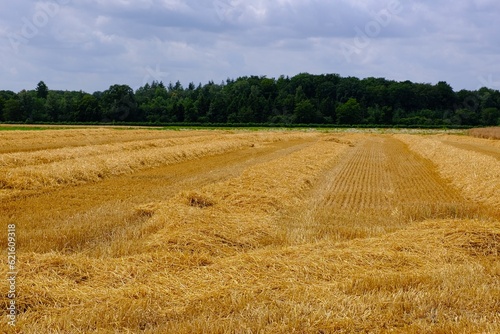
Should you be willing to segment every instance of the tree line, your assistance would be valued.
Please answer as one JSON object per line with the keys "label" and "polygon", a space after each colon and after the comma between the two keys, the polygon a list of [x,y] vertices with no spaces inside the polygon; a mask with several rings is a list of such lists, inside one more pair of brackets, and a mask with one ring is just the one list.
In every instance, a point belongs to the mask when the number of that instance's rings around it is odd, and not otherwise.
{"label": "tree line", "polygon": [[46,123],[107,123],[120,122],[162,124],[182,123],[187,124],[269,124],[284,125],[301,124],[415,126],[489,126],[500,125],[500,91],[484,87],[476,91],[462,90],[456,92],[445,81],[435,84],[391,81],[384,78],[370,78],[342,77],[336,74],[315,75],[303,73],[290,77],[268,78],[264,76],[241,77],[216,84],[211,81],[204,85],[191,83],[185,88],[179,82],[166,84],[155,81],[146,84],[135,91],[127,85],[111,85],[108,90],[94,92],[50,90],[44,82],[40,81],[35,89],[18,92],[0,91],[0,121],[7,122]]}

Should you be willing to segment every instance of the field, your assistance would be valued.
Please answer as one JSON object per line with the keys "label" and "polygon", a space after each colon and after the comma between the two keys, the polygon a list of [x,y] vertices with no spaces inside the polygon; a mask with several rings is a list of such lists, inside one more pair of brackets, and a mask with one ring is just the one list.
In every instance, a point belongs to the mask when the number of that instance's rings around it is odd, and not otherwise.
{"label": "field", "polygon": [[477,137],[491,139],[500,139],[500,127],[490,127],[488,128],[482,128],[472,129],[469,131],[470,135]]}
{"label": "field", "polygon": [[[221,333],[500,333],[500,141],[438,131],[291,131],[199,130],[163,131],[143,129],[77,128],[36,131],[0,131],[0,246],[6,251],[8,226],[15,224],[17,271],[14,298],[8,298],[9,282],[2,278],[1,326],[8,333]],[[16,308],[15,326],[8,326],[8,307],[14,299]],[[0,276],[8,278],[7,254],[4,250]]]}

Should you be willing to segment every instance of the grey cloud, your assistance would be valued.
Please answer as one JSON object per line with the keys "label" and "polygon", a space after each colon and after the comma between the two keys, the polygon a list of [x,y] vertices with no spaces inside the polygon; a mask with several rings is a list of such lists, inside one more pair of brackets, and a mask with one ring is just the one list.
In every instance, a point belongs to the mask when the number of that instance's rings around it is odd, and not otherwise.
{"label": "grey cloud", "polygon": [[[122,83],[137,87],[148,77],[148,69],[160,67],[170,81],[193,82],[219,81],[241,75],[293,75],[300,72],[333,73],[361,76],[384,76],[392,79],[424,82],[449,81],[456,88],[476,88],[478,78],[492,76],[496,81],[500,80],[499,50],[500,44],[496,35],[499,27],[500,2],[491,0],[438,0],[400,1],[401,11],[389,18],[383,16],[392,1],[265,0],[141,0],[133,1],[111,0],[66,0],[57,13],[15,52],[8,37],[21,33],[26,20],[31,21],[43,2],[21,0],[8,3],[0,14],[0,50],[2,57],[0,88],[17,90],[34,87],[39,80],[45,80],[53,89],[102,90],[115,83]],[[347,45],[354,49],[348,62],[342,47]],[[46,0],[52,3],[63,0]]]}

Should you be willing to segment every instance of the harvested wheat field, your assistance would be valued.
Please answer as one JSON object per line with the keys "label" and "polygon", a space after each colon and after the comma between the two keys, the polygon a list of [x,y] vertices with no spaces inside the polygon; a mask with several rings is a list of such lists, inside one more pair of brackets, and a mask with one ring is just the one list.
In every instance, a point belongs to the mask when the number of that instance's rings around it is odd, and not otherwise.
{"label": "harvested wheat field", "polygon": [[489,127],[487,128],[478,128],[470,130],[469,133],[470,135],[481,138],[494,139],[500,139],[500,127]]}
{"label": "harvested wheat field", "polygon": [[[499,141],[447,133],[329,131],[164,131],[141,129],[120,130],[104,128],[0,132],[0,191],[1,247],[8,250],[8,229],[15,224],[16,252],[14,296],[8,279],[2,279],[2,332],[10,333],[402,333],[500,333],[500,148]],[[0,275],[11,278],[5,250]]]}

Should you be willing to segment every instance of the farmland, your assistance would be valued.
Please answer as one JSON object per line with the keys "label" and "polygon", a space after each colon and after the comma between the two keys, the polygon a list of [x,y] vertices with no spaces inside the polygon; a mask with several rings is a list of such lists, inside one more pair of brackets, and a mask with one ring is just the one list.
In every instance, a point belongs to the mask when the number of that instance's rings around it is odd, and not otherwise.
{"label": "farmland", "polygon": [[[12,333],[107,333],[124,332],[171,333],[319,333],[379,332],[500,333],[500,141],[460,133],[404,131],[289,131],[201,130],[163,131],[143,129],[79,128],[36,131],[0,131],[0,192],[1,248],[7,249],[7,225],[17,226],[16,326],[6,326],[8,298],[1,299],[2,328],[9,328]],[[1,265],[0,274],[7,278],[8,265]],[[2,280],[1,291],[9,291],[7,280]]]}

